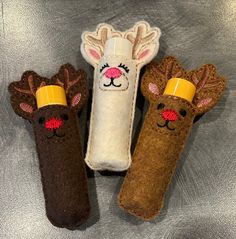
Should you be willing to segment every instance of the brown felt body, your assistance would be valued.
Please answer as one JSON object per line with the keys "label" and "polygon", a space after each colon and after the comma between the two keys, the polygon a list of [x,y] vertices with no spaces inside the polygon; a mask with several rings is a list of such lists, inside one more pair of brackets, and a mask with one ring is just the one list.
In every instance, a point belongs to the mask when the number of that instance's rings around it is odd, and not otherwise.
{"label": "brown felt body", "polygon": [[[87,219],[89,215],[90,207],[88,195],[87,178],[83,156],[79,132],[76,121],[76,116],[68,107],[56,105],[44,107],[35,112],[34,117],[34,123],[33,123],[37,148],[39,159],[43,188],[45,199],[47,216],[52,223],[57,226],[61,226],[70,228],[77,227]],[[68,120],[63,120],[63,126],[55,131],[59,136],[53,135],[53,132],[47,130],[43,125],[39,123],[39,119],[43,116],[46,120],[52,117],[61,118],[62,115],[68,115]]]}
{"label": "brown felt body", "polygon": [[[89,217],[90,208],[87,178],[79,131],[77,121],[77,113],[84,105],[88,97],[88,91],[85,71],[79,70],[75,70],[73,66],[68,63],[60,67],[59,72],[50,79],[44,78],[32,71],[28,71],[23,74],[20,81],[12,82],[9,86],[9,91],[11,95],[11,104],[15,112],[20,116],[30,121],[33,125],[39,161],[47,215],[52,224],[58,227],[65,227],[69,229],[75,229]],[[36,98],[36,90],[46,85],[58,85],[64,88],[68,106],[56,105],[50,105],[37,109]],[[50,126],[50,120],[59,123],[58,127]],[[46,126],[49,121],[49,127]]]}
{"label": "brown felt body", "polygon": [[177,161],[182,150],[186,139],[191,128],[193,120],[193,113],[190,105],[187,101],[181,100],[179,105],[179,101],[172,101],[171,97],[165,96],[161,96],[160,102],[179,109],[184,107],[189,113],[186,118],[182,118],[179,122],[179,130],[174,133],[172,132],[168,133],[165,129],[157,127],[158,122],[161,126],[163,124],[163,120],[160,115],[160,111],[156,110],[156,104],[151,105],[145,117],[144,124],[141,131],[132,160],[132,164],[126,176],[120,193],[119,200],[120,206],[135,216],[148,220],[154,218],[159,212],[162,207],[164,198],[164,194],[167,189],[175,169]]}
{"label": "brown felt body", "polygon": [[[125,178],[118,197],[120,207],[129,213],[144,220],[150,220],[154,218],[159,214],[164,202],[164,196],[175,170],[177,162],[191,129],[194,119],[197,114],[202,114],[214,106],[222,93],[225,86],[225,80],[215,74],[215,67],[211,65],[206,65],[194,71],[185,71],[174,57],[167,57],[159,63],[152,63],[147,69],[142,80],[142,92],[149,101],[150,105],[143,124],[135,150],[132,159],[132,163]],[[192,103],[178,97],[167,95],[162,95],[168,80],[173,77],[180,77],[188,80],[196,85],[197,92]],[[163,112],[166,110],[174,111],[178,119],[168,122],[163,116]],[[182,115],[183,110],[186,114]]]}

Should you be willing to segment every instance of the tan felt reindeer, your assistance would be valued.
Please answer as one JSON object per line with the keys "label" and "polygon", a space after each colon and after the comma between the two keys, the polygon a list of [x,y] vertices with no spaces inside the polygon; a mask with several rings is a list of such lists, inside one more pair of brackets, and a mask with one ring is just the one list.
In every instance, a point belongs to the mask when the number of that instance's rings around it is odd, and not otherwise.
{"label": "tan felt reindeer", "polygon": [[139,74],[141,67],[152,60],[157,53],[159,46],[160,29],[156,28],[151,28],[147,22],[142,21],[137,23],[133,28],[124,32],[116,31],[112,26],[105,24],[100,24],[95,32],[83,32],[82,39],[81,51],[85,59],[94,66],[95,70],[94,74],[93,97],[89,137],[86,158],[86,163],[94,170],[107,170],[121,171],[127,169],[131,162],[130,147],[136,97]]}
{"label": "tan felt reindeer", "polygon": [[[174,57],[167,57],[159,63],[151,63],[148,67],[142,79],[141,86],[142,93],[148,100],[150,104],[134,153],[131,166],[126,176],[119,195],[119,203],[122,208],[131,214],[146,220],[153,219],[160,211],[163,205],[164,196],[172,177],[181,152],[184,147],[185,141],[191,129],[195,116],[205,113],[213,107],[217,102],[222,94],[225,87],[225,82],[224,78],[216,74],[216,69],[213,65],[207,64],[196,70],[188,71],[184,70]],[[170,84],[174,80],[180,83],[184,83],[184,87],[179,91],[182,86],[178,85],[174,86],[175,95],[168,91]],[[189,91],[193,88],[196,90],[192,102],[189,99]]]}

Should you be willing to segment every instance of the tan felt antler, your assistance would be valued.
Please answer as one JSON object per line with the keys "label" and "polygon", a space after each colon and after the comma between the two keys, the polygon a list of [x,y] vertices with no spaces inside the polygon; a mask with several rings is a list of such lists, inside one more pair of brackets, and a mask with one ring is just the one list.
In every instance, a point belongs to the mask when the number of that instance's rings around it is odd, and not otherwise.
{"label": "tan felt antler", "polygon": [[156,37],[156,33],[154,30],[150,30],[142,25],[141,25],[137,27],[136,35],[134,36],[133,37],[133,32],[128,32],[126,36],[129,41],[133,44],[133,57],[135,58],[136,55],[138,55],[139,51],[146,45],[153,41]]}

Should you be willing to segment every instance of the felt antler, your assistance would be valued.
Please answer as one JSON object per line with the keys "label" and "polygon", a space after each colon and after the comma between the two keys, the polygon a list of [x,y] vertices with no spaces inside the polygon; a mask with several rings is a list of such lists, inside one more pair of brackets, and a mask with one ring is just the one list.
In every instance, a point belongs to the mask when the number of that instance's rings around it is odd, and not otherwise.
{"label": "felt antler", "polygon": [[[18,85],[16,82],[12,90],[15,90],[23,94],[27,94],[31,95],[35,98],[36,97],[36,93],[37,89],[46,85],[45,79],[38,76],[37,75],[35,72],[30,72],[26,72],[27,77],[22,80],[24,89],[17,86]],[[35,85],[35,79],[37,79],[36,81],[38,86]],[[24,88],[26,87],[26,89]]]}
{"label": "felt antler", "polygon": [[119,37],[122,35],[121,32],[114,30],[113,27],[107,24],[99,24],[96,31],[94,32],[84,32],[82,36],[82,40],[83,40],[81,48],[81,51],[83,48],[83,51],[87,52],[87,54],[83,56],[87,58],[85,59],[93,65],[97,64],[99,60],[104,54],[104,50],[106,41],[109,39],[113,37]]}
{"label": "felt antler", "polygon": [[21,80],[16,82],[12,82],[9,86],[9,91],[11,95],[11,103],[15,112],[21,116],[31,121],[33,125],[41,173],[47,215],[52,224],[59,227],[64,227],[72,229],[84,222],[88,218],[90,207],[88,195],[87,179],[80,138],[79,130],[77,127],[77,111],[81,109],[88,97],[88,92],[85,73],[81,70],[76,71],[73,66],[69,64],[65,64],[60,68],[59,73],[54,76],[50,79],[43,78],[39,76],[34,72],[30,71],[24,73]]}
{"label": "felt antler", "polygon": [[127,33],[126,36],[126,37],[133,45],[133,56],[135,59],[141,49],[146,45],[151,42],[156,38],[156,31],[154,30],[149,30],[149,26],[148,28],[146,24],[145,24],[143,28],[143,25],[139,25],[135,28],[137,28],[135,32],[136,33],[135,37],[132,31]]}
{"label": "felt antler", "polygon": [[[209,64],[203,66],[199,69],[191,71],[184,70],[178,61],[172,57],[167,57],[159,63],[151,63],[147,69],[142,79],[141,88],[143,95],[151,102],[143,124],[134,153],[131,166],[127,173],[119,194],[119,203],[121,207],[129,213],[145,220],[151,220],[159,213],[163,205],[164,195],[169,185],[181,152],[184,147],[185,142],[193,124],[194,117],[198,114],[208,111],[217,103],[225,87],[225,81],[223,77],[216,75],[216,70],[214,66]],[[176,78],[177,76],[182,78]]]}
{"label": "felt antler", "polygon": [[36,102],[36,93],[37,89],[41,87],[46,85],[47,80],[46,78],[42,78],[32,71],[26,71],[22,76],[22,77],[21,81],[11,83],[9,86],[9,90],[11,94],[11,99],[12,105],[16,113],[20,116],[26,119],[31,121],[32,120],[33,112],[37,109]]}
{"label": "felt antler", "polygon": [[154,50],[154,54],[156,54],[155,50],[156,38],[159,38],[160,32],[161,31],[157,28],[150,28],[150,25],[146,23],[148,22],[141,21],[141,22],[136,23],[134,27],[127,31],[124,35],[124,37],[128,39],[132,44],[132,53],[133,59],[141,60],[143,57],[147,57],[150,53],[152,55]]}
{"label": "felt antler", "polygon": [[193,104],[197,106],[196,109],[196,114],[200,114],[204,113],[214,106],[216,104],[220,97],[225,87],[225,82],[223,77],[216,75],[216,70],[214,65],[208,64],[203,66],[203,67],[196,71],[191,71],[188,76],[188,78],[196,87],[196,94],[193,100]]}
{"label": "felt antler", "polygon": [[71,87],[79,81],[81,77],[81,75],[78,75],[76,79],[70,79],[70,77],[69,72],[67,68],[64,68],[64,76],[63,81],[64,79],[63,83],[61,80],[57,79],[57,81],[58,85],[62,86],[65,90],[65,91],[67,94],[70,88]]}
{"label": "felt antler", "polygon": [[27,94],[33,95],[35,97],[36,90],[35,89],[33,81],[33,76],[31,75],[29,75],[28,80],[29,90],[23,89],[21,89],[17,87],[15,87],[15,91],[16,90],[22,93]]}
{"label": "felt antler", "polygon": [[151,28],[147,22],[138,22],[134,27],[124,32],[116,31],[112,26],[105,24],[100,24],[95,32],[87,32],[83,33],[82,38],[81,51],[84,58],[95,67],[92,110],[90,120],[90,129],[87,152],[85,160],[89,167],[96,170],[107,170],[121,171],[128,168],[131,161],[130,148],[136,96],[140,69],[156,55],[159,45],[160,30],[157,28]]}
{"label": "felt antler", "polygon": [[86,37],[89,42],[95,45],[96,45],[102,50],[101,53],[103,52],[105,45],[106,42],[108,38],[108,29],[104,26],[100,28],[101,33],[100,34],[100,38],[96,38],[98,37],[93,35],[95,34],[87,34],[87,36]]}

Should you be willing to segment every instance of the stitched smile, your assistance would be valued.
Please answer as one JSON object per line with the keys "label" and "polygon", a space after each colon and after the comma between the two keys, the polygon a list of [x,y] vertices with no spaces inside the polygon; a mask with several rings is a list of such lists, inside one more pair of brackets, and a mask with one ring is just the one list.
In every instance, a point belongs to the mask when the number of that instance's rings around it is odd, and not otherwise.
{"label": "stitched smile", "polygon": [[57,134],[56,131],[53,131],[53,134],[49,136],[47,136],[48,139],[53,138],[55,136],[61,138],[65,136],[65,133],[61,135]]}
{"label": "stitched smile", "polygon": [[111,80],[109,84],[103,84],[104,87],[114,86],[115,87],[121,87],[121,84],[118,85],[114,84],[114,78],[110,78]]}
{"label": "stitched smile", "polygon": [[168,124],[170,122],[167,120],[164,125],[159,125],[161,124],[157,123],[158,127],[162,127],[161,128],[165,127],[170,130],[175,130],[175,128],[170,128]]}

